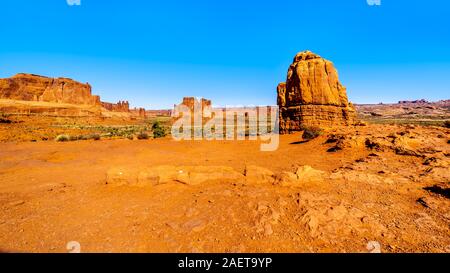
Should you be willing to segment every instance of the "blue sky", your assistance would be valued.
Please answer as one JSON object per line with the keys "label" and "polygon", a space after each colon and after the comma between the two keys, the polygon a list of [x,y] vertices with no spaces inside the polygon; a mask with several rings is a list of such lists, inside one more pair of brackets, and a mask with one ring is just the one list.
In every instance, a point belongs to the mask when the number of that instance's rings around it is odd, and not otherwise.
{"label": "blue sky", "polygon": [[102,100],[114,102],[120,99],[128,99],[132,105],[152,109],[169,108],[184,96],[210,97],[216,105],[264,105],[276,103],[276,85],[285,80],[288,66],[297,52],[309,49],[334,62],[339,72],[342,83],[347,87],[350,100],[360,103],[395,102],[399,100],[425,98],[431,100],[450,99],[450,2],[443,0],[381,0],[381,6],[369,6],[365,0],[320,0],[234,1],[191,0],[153,1],[136,0],[118,1],[81,0],[81,6],[68,6],[65,0],[3,0],[0,9],[0,77],[9,77],[19,72],[26,72],[56,77],[63,76],[92,84],[94,94],[101,94]]}

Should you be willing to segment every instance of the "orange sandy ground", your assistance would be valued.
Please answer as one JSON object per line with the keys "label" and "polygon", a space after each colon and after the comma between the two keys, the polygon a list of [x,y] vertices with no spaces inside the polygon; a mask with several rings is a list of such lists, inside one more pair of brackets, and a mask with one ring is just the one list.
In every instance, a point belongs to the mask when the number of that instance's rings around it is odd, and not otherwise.
{"label": "orange sandy ground", "polygon": [[[259,142],[245,141],[190,141],[176,142],[170,138],[142,141],[112,140],[58,143],[52,141],[33,143],[0,143],[0,252],[67,252],[66,244],[72,240],[80,243],[82,252],[368,252],[367,245],[368,241],[379,241],[383,252],[450,252],[449,200],[441,196],[434,197],[440,205],[439,209],[433,210],[418,203],[418,198],[431,194],[424,189],[430,182],[414,181],[379,184],[330,179],[320,182],[305,183],[295,188],[261,184],[211,182],[195,186],[189,186],[177,183],[144,188],[126,187],[113,187],[104,184],[106,171],[112,167],[139,167],[163,165],[187,165],[230,166],[242,172],[246,164],[261,166],[276,172],[295,170],[297,166],[308,165],[327,172],[354,163],[357,159],[367,157],[370,151],[363,148],[348,149],[335,153],[327,153],[323,137],[307,143],[293,144],[301,138],[299,134],[281,136],[279,149],[274,152],[260,152]],[[404,171],[422,164],[421,158],[400,156],[387,152],[381,154],[388,166]],[[316,216],[305,220],[305,215],[314,212]],[[338,213],[344,207],[346,212]]]}

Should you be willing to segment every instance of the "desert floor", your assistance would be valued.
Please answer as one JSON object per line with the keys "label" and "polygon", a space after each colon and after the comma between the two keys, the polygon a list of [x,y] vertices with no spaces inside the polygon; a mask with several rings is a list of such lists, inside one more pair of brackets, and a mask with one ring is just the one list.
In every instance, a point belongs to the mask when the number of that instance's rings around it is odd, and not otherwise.
{"label": "desert floor", "polygon": [[[261,152],[258,141],[175,141],[170,138],[137,141],[126,139],[59,143],[52,141],[36,142],[0,143],[0,252],[68,252],[67,243],[73,241],[79,242],[82,252],[369,252],[368,242],[379,242],[382,252],[450,252],[449,145],[449,129],[372,125],[358,128],[332,131],[308,142],[301,142],[301,134],[281,135],[279,149],[274,152]],[[324,172],[320,180],[300,180],[297,184],[286,186],[243,179],[236,182],[213,181],[192,185],[174,182],[156,186],[106,185],[106,174],[111,168],[134,169],[160,165],[183,166],[227,166],[243,173],[246,165],[253,165],[268,169],[276,174],[284,171],[293,172],[299,167],[307,165]]]}

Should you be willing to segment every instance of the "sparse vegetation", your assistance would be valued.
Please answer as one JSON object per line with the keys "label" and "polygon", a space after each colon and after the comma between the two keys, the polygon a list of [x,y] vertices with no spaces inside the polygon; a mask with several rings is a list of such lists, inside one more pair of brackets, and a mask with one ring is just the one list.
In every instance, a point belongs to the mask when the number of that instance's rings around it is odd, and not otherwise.
{"label": "sparse vegetation", "polygon": [[60,142],[66,142],[70,140],[70,137],[67,135],[58,135],[55,139],[55,141]]}
{"label": "sparse vegetation", "polygon": [[141,140],[145,140],[150,138],[149,137],[148,134],[144,132],[140,132],[137,136],[137,139]]}
{"label": "sparse vegetation", "polygon": [[308,126],[303,128],[303,133],[302,138],[306,141],[308,141],[316,138],[323,134],[323,130],[321,128],[313,126]]}
{"label": "sparse vegetation", "polygon": [[166,132],[163,126],[162,127],[159,121],[155,121],[152,126],[153,137],[156,138],[161,138],[166,136]]}
{"label": "sparse vegetation", "polygon": [[88,140],[86,135],[79,135],[78,138],[78,140]]}
{"label": "sparse vegetation", "polygon": [[101,136],[98,134],[90,134],[89,136],[88,134],[88,139],[91,139],[97,141],[101,139]]}
{"label": "sparse vegetation", "polygon": [[450,128],[450,121],[448,120],[444,122],[444,127],[449,128]]}

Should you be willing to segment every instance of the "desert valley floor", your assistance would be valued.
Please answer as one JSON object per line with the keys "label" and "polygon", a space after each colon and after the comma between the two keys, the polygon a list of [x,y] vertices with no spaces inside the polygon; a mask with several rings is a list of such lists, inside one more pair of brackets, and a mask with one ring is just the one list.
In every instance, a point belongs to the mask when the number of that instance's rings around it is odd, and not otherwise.
{"label": "desert valley floor", "polygon": [[[67,242],[78,241],[82,252],[369,252],[368,242],[379,242],[382,252],[450,252],[449,129],[441,127],[370,125],[330,130],[321,136],[308,142],[303,142],[299,133],[280,136],[280,148],[274,152],[260,152],[258,141],[174,141],[170,137],[142,141],[129,139],[64,142],[0,142],[0,252],[67,252]],[[210,170],[233,169],[237,175],[233,178],[216,176],[200,183],[185,183],[181,180],[156,185],[132,183],[134,171],[157,167],[164,166],[206,173]]]}

